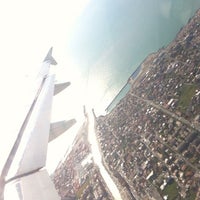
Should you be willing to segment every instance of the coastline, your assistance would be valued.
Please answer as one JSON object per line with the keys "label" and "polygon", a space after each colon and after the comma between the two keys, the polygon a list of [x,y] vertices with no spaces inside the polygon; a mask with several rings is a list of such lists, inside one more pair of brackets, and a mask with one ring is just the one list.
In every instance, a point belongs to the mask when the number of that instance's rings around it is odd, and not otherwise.
{"label": "coastline", "polygon": [[131,191],[126,188],[126,186],[124,187],[121,186],[120,182],[115,176],[110,169],[106,162],[103,154],[102,151],[98,136],[97,131],[98,131],[97,126],[98,123],[97,118],[93,110],[94,122],[94,128],[95,132],[94,134],[96,135],[98,148],[100,150],[101,158],[102,163],[104,167],[116,185],[119,190],[121,196],[125,199],[130,199],[135,200],[135,198],[131,192]]}
{"label": "coastline", "polygon": [[[153,61],[157,56],[158,55],[162,53],[163,49],[160,49],[156,52],[154,52],[148,55],[134,71],[129,77],[127,80],[127,81],[119,91],[114,97],[112,100],[105,109],[106,113],[107,113],[111,112],[114,107],[119,103],[121,99],[123,99],[133,86],[134,85],[136,86],[140,81],[145,73],[150,69],[149,63],[153,62]],[[129,86],[130,86],[129,90],[125,92],[126,93],[119,98],[120,94]],[[116,100],[116,104],[115,102]],[[116,105],[113,105],[114,104]]]}
{"label": "coastline", "polygon": [[[117,99],[125,88],[128,86],[129,82],[127,81],[125,84],[120,90],[117,94],[116,96],[115,94],[115,96],[110,103],[106,108],[105,110],[107,114],[109,112],[115,107],[115,104],[113,108],[112,107],[113,104]],[[120,98],[119,101],[123,98],[126,94]],[[116,105],[118,103],[117,101]]]}

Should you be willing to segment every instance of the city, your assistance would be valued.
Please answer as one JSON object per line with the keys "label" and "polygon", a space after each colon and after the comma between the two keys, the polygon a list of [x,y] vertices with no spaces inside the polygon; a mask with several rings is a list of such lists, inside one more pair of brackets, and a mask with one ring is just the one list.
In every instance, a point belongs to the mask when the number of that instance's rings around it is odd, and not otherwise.
{"label": "city", "polygon": [[[106,169],[118,187],[123,199],[154,200],[164,199],[165,200],[181,199],[186,200],[196,200],[200,198],[200,105],[200,10],[198,10],[193,18],[191,18],[186,26],[182,28],[173,41],[166,47],[161,48],[159,51],[148,56],[141,65],[140,74],[136,77],[130,77],[128,81],[131,86],[130,90],[111,112],[104,116],[96,117],[96,133],[102,155],[102,161]],[[86,121],[81,130],[72,151],[64,162],[60,164],[52,177],[52,179],[62,199],[114,199],[111,193],[108,189],[99,171],[98,167],[94,164],[87,136],[88,131],[87,126],[88,121],[86,116]]]}

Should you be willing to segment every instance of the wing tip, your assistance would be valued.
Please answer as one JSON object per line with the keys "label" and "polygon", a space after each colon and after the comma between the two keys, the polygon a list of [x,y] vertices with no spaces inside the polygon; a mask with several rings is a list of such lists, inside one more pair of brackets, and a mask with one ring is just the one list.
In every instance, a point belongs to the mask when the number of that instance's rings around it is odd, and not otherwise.
{"label": "wing tip", "polygon": [[53,47],[51,47],[48,52],[44,60],[44,62],[48,62],[53,65],[57,65],[57,63],[55,59],[54,59],[52,55]]}

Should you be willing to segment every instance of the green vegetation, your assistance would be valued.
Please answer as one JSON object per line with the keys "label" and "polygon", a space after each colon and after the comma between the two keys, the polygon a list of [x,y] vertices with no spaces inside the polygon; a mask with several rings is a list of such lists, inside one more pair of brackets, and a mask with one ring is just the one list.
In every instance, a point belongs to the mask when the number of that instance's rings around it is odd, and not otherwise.
{"label": "green vegetation", "polygon": [[162,190],[162,194],[163,196],[168,195],[168,200],[174,200],[178,199],[179,195],[178,191],[178,187],[177,183],[173,180],[174,181],[170,184],[167,184],[167,185],[163,191]]}
{"label": "green vegetation", "polygon": [[82,196],[83,192],[84,190],[85,192],[85,190],[88,186],[90,183],[90,181],[88,177],[86,181],[85,182],[85,184],[84,182],[78,191],[77,191],[76,195],[78,199]]}
{"label": "green vegetation", "polygon": [[194,164],[198,163],[199,159],[198,155],[194,154],[196,155],[192,155],[194,156],[188,160],[193,164]]}
{"label": "green vegetation", "polygon": [[186,198],[186,200],[195,200],[196,196],[196,192],[192,191],[191,190]]}
{"label": "green vegetation", "polygon": [[178,104],[179,107],[181,112],[185,113],[190,103],[192,98],[195,93],[195,91],[197,88],[198,87],[194,84],[186,84],[184,85],[183,85],[180,91],[180,98]]}

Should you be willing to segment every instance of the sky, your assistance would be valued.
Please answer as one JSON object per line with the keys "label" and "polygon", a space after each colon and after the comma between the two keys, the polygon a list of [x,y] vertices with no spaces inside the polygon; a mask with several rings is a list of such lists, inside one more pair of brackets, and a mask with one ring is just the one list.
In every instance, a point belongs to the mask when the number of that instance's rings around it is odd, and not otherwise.
{"label": "sky", "polygon": [[[43,60],[51,46],[54,46],[53,55],[59,64],[52,70],[57,74],[57,82],[67,81],[71,81],[76,74],[71,64],[66,57],[66,47],[74,26],[76,22],[81,15],[83,11],[87,6],[91,0],[17,0],[19,1],[9,0],[6,1],[0,1],[0,60],[0,68],[1,76],[0,80],[1,100],[0,109],[1,131],[0,150],[1,152],[0,163],[4,160],[8,147],[12,145],[13,140],[18,132],[19,126],[25,115],[27,105],[26,104],[31,96],[31,88],[35,81]],[[62,98],[56,97],[53,110],[52,111],[52,121],[63,119],[67,119],[72,116],[65,116],[65,112],[69,107],[63,108],[62,103],[66,103],[66,100],[58,100]],[[74,103],[77,101],[69,98],[67,104]]]}
{"label": "sky", "polygon": [[56,1],[52,0],[33,1],[21,0],[17,1],[11,0],[0,2],[0,24],[1,28],[0,39],[0,47],[1,63],[0,67],[1,73],[1,88],[6,95],[5,101],[7,101],[7,94],[5,90],[13,88],[27,80],[35,78],[39,70],[41,63],[50,47],[53,46],[54,50],[53,54],[57,61],[62,64],[62,66],[58,65],[58,74],[63,68],[67,69],[70,75],[72,68],[69,63],[66,63],[68,59],[67,58],[63,58],[68,40],[74,25],[77,19],[85,7],[89,2],[89,0],[60,0]]}
{"label": "sky", "polygon": [[[11,0],[0,2],[0,13],[1,35],[0,41],[1,43],[0,47],[1,59],[1,71],[10,75],[16,76],[16,73],[21,75],[28,74],[38,67],[43,59],[48,49],[52,46],[56,49],[54,55],[59,61],[62,60],[67,42],[69,36],[77,19],[85,7],[89,2],[89,0],[60,0],[56,1],[52,0],[43,0],[41,1],[37,0],[33,1],[29,0],[21,0],[17,1]],[[3,81],[7,80],[5,75]]]}

